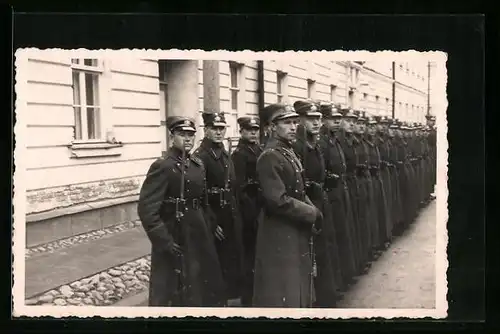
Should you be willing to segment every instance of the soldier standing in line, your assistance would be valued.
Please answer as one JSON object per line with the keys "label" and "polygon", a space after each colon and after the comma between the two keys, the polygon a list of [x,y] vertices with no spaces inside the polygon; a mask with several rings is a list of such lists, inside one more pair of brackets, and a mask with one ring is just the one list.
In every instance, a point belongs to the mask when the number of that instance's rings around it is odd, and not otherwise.
{"label": "soldier standing in line", "polygon": [[429,145],[429,152],[431,164],[431,191],[430,200],[435,199],[435,194],[434,189],[436,184],[437,166],[437,135],[435,124],[435,116],[428,115],[426,116],[428,125],[430,129],[427,137]]}
{"label": "soldier standing in line", "polygon": [[242,222],[237,202],[236,179],[232,162],[229,154],[224,147],[223,142],[227,125],[223,113],[202,113],[205,129],[205,136],[200,145],[196,150],[194,154],[202,160],[205,166],[207,183],[208,201],[211,209],[214,214],[212,221],[216,227],[216,238],[215,243],[227,289],[226,300],[241,298],[244,273],[243,261]]}
{"label": "soldier standing in line", "polygon": [[314,300],[314,280],[315,272],[312,236],[319,233],[323,217],[321,211],[315,207],[307,196],[302,171],[302,164],[293,151],[292,143],[296,137],[298,115],[290,105],[272,104],[263,109],[260,116],[270,124],[271,136],[257,162],[257,177],[262,190],[263,202],[263,209],[260,214],[257,234],[253,302],[254,307],[300,308],[312,307]]}
{"label": "soldier standing in line", "polygon": [[243,223],[243,246],[245,254],[245,280],[242,301],[242,306],[251,306],[253,285],[253,278],[255,259],[255,247],[257,231],[257,219],[261,209],[261,201],[259,187],[256,174],[256,162],[262,151],[262,149],[259,144],[259,134],[260,122],[258,117],[240,117],[238,121],[241,137],[236,148],[232,154],[232,160],[234,165],[236,177],[236,187],[238,190],[239,205]]}
{"label": "soldier standing in line", "polygon": [[388,145],[389,149],[389,157],[388,164],[391,177],[392,193],[393,198],[392,203],[393,224],[392,229],[393,238],[396,231],[402,220],[402,206],[400,189],[400,177],[398,167],[398,149],[396,137],[396,132],[398,127],[398,123],[396,119],[388,119],[386,124],[384,124],[384,129],[386,141]]}
{"label": "soldier standing in line", "polygon": [[348,199],[350,203],[346,207],[348,218],[350,215],[352,221],[351,228],[351,233],[353,242],[356,266],[355,276],[359,274],[363,271],[365,263],[365,258],[363,249],[362,236],[364,229],[361,225],[362,220],[361,215],[364,214],[360,193],[366,195],[361,186],[361,182],[357,175],[358,157],[356,153],[357,140],[354,135],[355,126],[355,122],[358,118],[350,108],[345,108],[341,110],[342,116],[341,126],[342,130],[339,134],[339,141],[343,151],[346,163],[346,177],[349,194]]}
{"label": "soldier standing in line", "polygon": [[407,154],[407,144],[402,132],[406,127],[403,122],[398,122],[395,131],[395,139],[397,147],[397,163],[399,175],[401,205],[401,222],[398,229],[398,234],[404,231],[409,222],[411,222],[411,209],[410,207],[412,191],[411,184],[411,178]]}
{"label": "soldier standing in line", "polygon": [[149,306],[165,306],[218,307],[223,305],[225,301],[221,297],[224,290],[224,283],[213,239],[213,233],[206,221],[206,214],[210,209],[207,201],[205,171],[202,161],[188,153],[194,143],[195,125],[193,120],[182,117],[168,117],[167,123],[171,138],[172,145],[167,152],[166,156],[157,160],[151,165],[140,191],[138,206],[138,214],[152,246],[149,297]]}
{"label": "soldier standing in line", "polygon": [[385,184],[382,179],[381,170],[381,155],[378,146],[377,139],[377,122],[372,116],[367,119],[367,128],[365,138],[366,143],[367,141],[369,152],[369,167],[374,193],[378,225],[377,231],[378,233],[375,239],[377,242],[374,246],[376,251],[381,251],[387,248],[390,237],[390,225],[388,213],[386,192],[385,188]]}
{"label": "soldier standing in line", "polygon": [[325,163],[318,142],[322,114],[318,110],[318,105],[310,101],[299,101],[294,102],[294,108],[300,117],[300,124],[297,130],[297,139],[293,145],[294,151],[297,156],[301,160],[304,171],[304,177],[306,184],[306,194],[315,206],[322,211],[324,219],[322,233],[315,238],[316,252],[316,256],[318,267],[318,274],[315,281],[317,301],[316,305],[320,307],[335,307],[335,303],[338,296],[337,290],[342,289],[342,279],[338,249],[338,245],[336,241],[336,232],[333,223],[330,206],[323,188],[326,175],[325,170]]}
{"label": "soldier standing in line", "polygon": [[323,125],[320,131],[319,145],[325,162],[325,190],[327,194],[332,211],[332,218],[336,233],[336,239],[331,242],[338,244],[342,277],[344,283],[343,290],[349,287],[353,278],[356,274],[356,262],[352,229],[353,227],[352,214],[347,214],[351,211],[348,189],[346,179],[346,162],[343,150],[340,143],[339,134],[341,123],[342,115],[339,111],[339,107],[328,104],[322,104],[319,109],[323,116]]}
{"label": "soldier standing in line", "polygon": [[395,218],[394,215],[394,208],[393,183],[392,185],[393,180],[391,176],[390,165],[390,147],[387,139],[386,138],[386,128],[388,121],[387,117],[375,116],[376,126],[376,137],[375,141],[380,153],[380,172],[384,187],[384,190],[386,194],[387,217],[386,235],[389,243],[392,238],[392,230]]}
{"label": "soldier standing in line", "polygon": [[373,187],[371,181],[371,176],[368,167],[368,146],[364,138],[366,121],[361,112],[357,111],[358,118],[355,123],[355,135],[357,139],[356,152],[358,159],[357,174],[360,184],[358,195],[358,199],[359,203],[358,207],[359,213],[359,220],[362,234],[363,252],[364,261],[366,265],[365,271],[370,267],[370,263],[372,256],[372,247],[374,246],[375,228],[377,220],[375,209]]}
{"label": "soldier standing in line", "polygon": [[403,129],[403,134],[405,141],[407,161],[407,164],[409,172],[409,182],[411,191],[409,194],[409,219],[407,223],[410,224],[413,222],[416,216],[417,199],[417,195],[418,191],[414,191],[417,189],[416,182],[416,176],[414,165],[414,159],[413,154],[414,154],[411,135],[412,135],[412,127],[410,123],[406,122],[405,126]]}

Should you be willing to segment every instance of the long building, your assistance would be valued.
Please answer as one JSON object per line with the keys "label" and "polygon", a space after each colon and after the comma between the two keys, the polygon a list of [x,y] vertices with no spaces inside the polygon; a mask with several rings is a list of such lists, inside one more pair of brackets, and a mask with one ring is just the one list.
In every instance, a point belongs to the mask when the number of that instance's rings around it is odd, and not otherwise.
{"label": "long building", "polygon": [[[17,86],[23,89],[16,106],[18,120],[23,128],[23,156],[21,168],[25,169],[27,247],[137,219],[136,204],[139,189],[150,164],[167,149],[168,141],[165,118],[172,115],[188,115],[196,118],[198,125],[202,127],[201,109],[213,109],[225,111],[229,125],[227,137],[238,137],[237,117],[256,113],[263,106],[280,101],[289,103],[308,98],[331,101],[363,110],[368,114],[393,116],[405,121],[424,122],[428,109],[428,63],[329,61],[287,61],[167,60],[130,58],[82,59],[63,58],[52,53],[38,51],[27,58],[27,66],[18,69]],[[198,131],[198,139],[202,138],[203,131]]]}

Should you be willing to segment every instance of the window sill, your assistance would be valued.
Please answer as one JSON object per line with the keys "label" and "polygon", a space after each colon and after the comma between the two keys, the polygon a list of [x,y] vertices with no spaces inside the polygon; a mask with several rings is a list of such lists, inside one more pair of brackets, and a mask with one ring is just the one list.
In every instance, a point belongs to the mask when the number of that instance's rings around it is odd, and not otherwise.
{"label": "window sill", "polygon": [[115,143],[103,142],[73,142],[68,146],[71,150],[71,158],[77,159],[82,158],[102,157],[117,156],[121,156],[121,152],[120,148],[124,145],[120,142]]}

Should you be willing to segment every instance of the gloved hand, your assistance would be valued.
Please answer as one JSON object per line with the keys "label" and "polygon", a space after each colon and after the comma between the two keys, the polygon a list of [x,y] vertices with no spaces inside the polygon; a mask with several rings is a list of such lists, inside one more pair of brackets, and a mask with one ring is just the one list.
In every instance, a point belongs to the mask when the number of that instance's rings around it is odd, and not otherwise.
{"label": "gloved hand", "polygon": [[321,232],[323,225],[323,218],[324,218],[322,213],[317,207],[316,209],[316,219],[312,227],[312,230],[314,234],[318,234]]}
{"label": "gloved hand", "polygon": [[167,251],[172,255],[177,256],[182,255],[182,248],[176,243],[172,241],[167,244]]}

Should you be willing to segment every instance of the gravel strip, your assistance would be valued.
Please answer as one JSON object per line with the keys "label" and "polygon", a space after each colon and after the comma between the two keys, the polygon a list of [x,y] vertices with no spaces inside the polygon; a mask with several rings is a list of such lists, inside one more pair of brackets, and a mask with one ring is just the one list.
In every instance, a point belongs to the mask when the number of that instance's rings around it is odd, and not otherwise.
{"label": "gravel strip", "polygon": [[36,255],[41,254],[51,253],[59,249],[71,247],[75,245],[84,243],[99,239],[105,236],[125,231],[132,229],[141,225],[140,220],[132,222],[127,222],[119,224],[103,229],[97,230],[63,239],[40,245],[29,248],[26,249],[25,258],[30,258]]}
{"label": "gravel strip", "polygon": [[111,305],[128,296],[148,289],[149,284],[150,266],[150,255],[129,262],[109,269],[102,272],[59,287],[24,301],[26,305],[59,306],[106,306]]}

